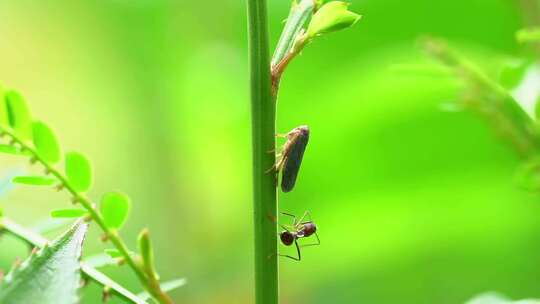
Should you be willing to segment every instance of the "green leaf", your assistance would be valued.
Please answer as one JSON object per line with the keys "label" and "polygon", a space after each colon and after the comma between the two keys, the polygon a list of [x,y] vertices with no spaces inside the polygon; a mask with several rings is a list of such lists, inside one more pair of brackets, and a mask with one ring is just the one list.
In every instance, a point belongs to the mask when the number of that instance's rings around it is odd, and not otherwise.
{"label": "green leaf", "polygon": [[56,137],[52,131],[47,125],[42,122],[33,122],[33,141],[37,151],[38,155],[46,161],[50,163],[54,164],[59,162],[61,158],[61,150],[60,146]]}
{"label": "green leaf", "polygon": [[49,186],[53,185],[57,182],[55,179],[43,176],[18,176],[20,177],[15,177],[12,181],[13,183],[29,185],[42,186]]}
{"label": "green leaf", "polygon": [[532,42],[536,42],[540,41],[540,28],[525,28],[516,32],[516,38],[518,42],[523,43]]}
{"label": "green leaf", "polygon": [[315,5],[314,9],[315,13],[324,3],[324,0],[315,0]]}
{"label": "green leaf", "polygon": [[348,10],[348,3],[340,1],[333,1],[323,5],[313,16],[307,30],[307,34],[310,39],[320,35],[337,31],[351,27],[360,20],[361,16]]}
{"label": "green leaf", "polygon": [[73,304],[79,302],[78,290],[81,286],[80,265],[79,261],[82,250],[82,244],[89,225],[79,220],[72,228],[57,239],[49,246],[45,247],[25,260],[20,266],[15,268],[8,273],[0,285],[0,303],[9,304],[23,303],[28,304]]}
{"label": "green leaf", "polygon": [[499,81],[501,85],[507,89],[513,89],[517,87],[521,83],[524,78],[527,71],[530,65],[530,62],[522,61],[524,62],[517,62],[509,63],[502,68],[499,77]]}
{"label": "green leaf", "polygon": [[21,155],[22,153],[19,149],[13,146],[4,144],[0,144],[0,153],[12,154],[17,155]]}
{"label": "green leaf", "polygon": [[65,165],[65,170],[68,180],[70,184],[76,191],[81,192],[85,192],[89,190],[92,184],[92,170],[91,165],[87,158],[83,155],[77,152],[71,152],[66,154]]}
{"label": "green leaf", "polygon": [[86,215],[89,213],[85,210],[79,209],[59,209],[51,211],[51,217],[56,218],[78,218]]}
{"label": "green leaf", "polygon": [[8,112],[9,123],[18,136],[25,140],[30,140],[32,136],[32,121],[29,109],[24,99],[18,92],[10,90],[5,94],[7,108]]}
{"label": "green leaf", "polygon": [[131,204],[130,200],[128,196],[122,193],[118,192],[109,192],[102,197],[100,211],[103,216],[106,226],[113,229],[120,229],[123,225],[127,219],[130,210]]}
{"label": "green leaf", "polygon": [[112,258],[119,258],[123,257],[123,256],[119,250],[115,249],[105,249],[104,252],[106,254]]}
{"label": "green leaf", "polygon": [[9,121],[7,105],[5,95],[5,90],[0,85],[0,126],[9,126]]}

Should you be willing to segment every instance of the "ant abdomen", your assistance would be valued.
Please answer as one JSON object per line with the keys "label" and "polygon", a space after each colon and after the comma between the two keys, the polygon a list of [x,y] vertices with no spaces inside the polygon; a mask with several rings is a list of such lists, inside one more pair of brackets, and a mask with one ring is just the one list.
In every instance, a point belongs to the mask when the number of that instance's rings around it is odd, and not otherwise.
{"label": "ant abdomen", "polygon": [[315,224],[312,222],[308,222],[303,224],[303,230],[302,228],[303,235],[304,237],[308,237],[312,235],[316,232],[317,228]]}

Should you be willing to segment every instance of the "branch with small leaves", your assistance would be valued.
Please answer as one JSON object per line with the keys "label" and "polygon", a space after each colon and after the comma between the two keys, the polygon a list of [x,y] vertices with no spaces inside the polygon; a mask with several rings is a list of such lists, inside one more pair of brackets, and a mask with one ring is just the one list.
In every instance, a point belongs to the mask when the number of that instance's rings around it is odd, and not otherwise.
{"label": "branch with small leaves", "polygon": [[431,38],[424,38],[422,42],[423,47],[426,52],[452,70],[464,83],[464,90],[462,91],[460,101],[464,107],[472,109],[487,119],[502,136],[512,143],[518,153],[525,158],[530,158],[536,156],[540,151],[540,137],[535,123],[529,115],[525,112],[521,106],[503,86],[491,79],[475,65],[452,49],[443,41]]}
{"label": "branch with small leaves", "polygon": [[[127,219],[131,204],[130,199],[124,194],[120,192],[110,192],[104,195],[99,207],[84,194],[92,187],[92,171],[90,163],[85,156],[77,152],[69,152],[64,156],[65,173],[61,172],[54,166],[62,160],[61,147],[54,133],[45,123],[32,120],[28,106],[19,93],[11,90],[4,93],[0,91],[0,121],[0,135],[7,142],[0,147],[0,152],[19,154],[30,158],[31,164],[38,164],[43,167],[45,175],[33,176],[20,176],[13,179],[14,183],[38,186],[55,186],[58,191],[66,190],[71,196],[73,203],[83,207],[79,209],[65,209],[52,211],[52,215],[58,217],[79,217],[84,216],[87,221],[94,221],[103,231],[103,241],[110,241],[114,246],[123,260],[135,273],[145,290],[156,300],[160,303],[173,303],[172,299],[161,289],[157,276],[149,274],[146,270],[149,266],[141,256],[132,254],[120,236],[119,231]],[[141,235],[148,237],[148,231],[144,230]],[[150,246],[147,250],[151,250]]]}
{"label": "branch with small leaves", "polygon": [[526,190],[534,192],[540,191],[540,128],[538,122],[540,115],[540,102],[536,101],[536,116],[527,114],[521,104],[512,95],[509,90],[516,87],[521,80],[525,77],[527,65],[510,65],[504,66],[499,75],[499,81],[492,80],[475,65],[452,49],[443,41],[427,37],[423,42],[423,48],[431,55],[453,71],[464,84],[460,100],[461,105],[478,113],[489,122],[497,132],[512,145],[523,160],[523,162],[516,171],[515,180],[520,187]]}

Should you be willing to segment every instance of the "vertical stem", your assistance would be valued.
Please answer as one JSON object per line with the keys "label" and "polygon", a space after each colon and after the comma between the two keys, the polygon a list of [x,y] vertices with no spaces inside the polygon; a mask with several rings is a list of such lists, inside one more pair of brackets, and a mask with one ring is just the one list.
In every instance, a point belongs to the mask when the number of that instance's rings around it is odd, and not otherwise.
{"label": "vertical stem", "polygon": [[252,128],[253,177],[254,221],[255,281],[255,298],[257,304],[278,304],[277,227],[276,173],[266,173],[268,169],[272,167],[275,161],[275,156],[273,152],[275,148],[275,117],[276,111],[275,100],[272,95],[271,85],[267,15],[267,7],[266,0],[247,0],[248,14],[250,81],[251,94]]}

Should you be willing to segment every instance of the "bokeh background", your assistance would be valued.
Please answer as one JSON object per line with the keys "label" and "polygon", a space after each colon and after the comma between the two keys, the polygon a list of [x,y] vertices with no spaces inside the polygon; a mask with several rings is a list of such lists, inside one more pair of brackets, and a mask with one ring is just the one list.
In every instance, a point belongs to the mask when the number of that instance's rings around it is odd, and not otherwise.
{"label": "bokeh background", "polygon": [[[282,133],[302,124],[309,124],[312,134],[295,192],[280,196],[281,210],[300,214],[309,209],[319,226],[322,246],[305,248],[302,262],[280,260],[282,303],[412,303],[440,304],[461,303],[479,293],[494,290],[515,298],[540,297],[540,197],[517,188],[513,178],[519,161],[511,148],[500,141],[483,121],[471,113],[441,111],[442,106],[456,99],[458,85],[453,78],[436,74],[405,73],[393,66],[427,61],[415,41],[425,33],[443,37],[492,66],[502,58],[519,55],[523,50],[514,40],[514,32],[525,24],[529,11],[513,0],[354,0],[351,9],[365,16],[354,28],[316,40],[289,68],[282,82],[277,127]],[[122,0],[52,1],[0,1],[0,83],[23,92],[35,116],[51,124],[66,149],[85,151],[95,166],[95,187],[89,195],[96,200],[106,191],[117,188],[130,194],[134,203],[131,217],[122,234],[133,248],[138,230],[148,225],[155,241],[158,269],[163,280],[186,276],[189,284],[171,293],[178,303],[251,303],[253,299],[253,275],[250,132],[245,1]],[[0,205],[11,218],[30,226],[48,217],[49,210],[68,206],[66,195],[47,190],[17,187],[1,198]],[[271,0],[269,4],[271,40],[275,44],[291,1]],[[0,243],[0,267],[7,269],[16,256],[25,257],[25,247],[6,236]],[[136,292],[140,288],[130,269],[110,267],[103,270]],[[0,157],[2,176],[29,169],[25,162],[15,157]],[[86,242],[85,256],[100,252],[104,247],[94,226]],[[83,293],[83,303],[99,303],[100,290],[91,284]]]}

